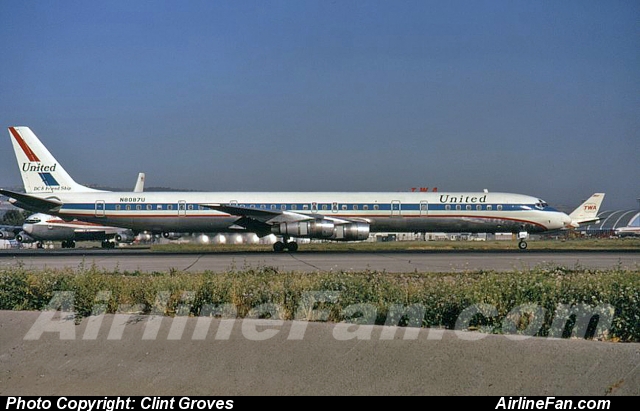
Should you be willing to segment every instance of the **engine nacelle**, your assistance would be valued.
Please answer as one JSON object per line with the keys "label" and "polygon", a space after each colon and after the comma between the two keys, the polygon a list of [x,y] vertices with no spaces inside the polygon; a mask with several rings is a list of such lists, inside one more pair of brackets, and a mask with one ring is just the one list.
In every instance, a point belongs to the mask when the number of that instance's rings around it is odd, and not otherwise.
{"label": "engine nacelle", "polygon": [[133,242],[133,241],[135,237],[134,236],[127,233],[119,233],[115,235],[114,238],[116,242],[124,242],[128,243]]}
{"label": "engine nacelle", "polygon": [[145,232],[146,233],[139,233],[136,238],[137,238],[138,241],[144,241],[142,242],[154,240],[153,239],[153,235]]}
{"label": "engine nacelle", "polygon": [[23,231],[22,231],[15,236],[16,240],[21,243],[32,243],[36,241],[36,240],[25,232]]}
{"label": "engine nacelle", "polygon": [[12,231],[10,231],[0,230],[0,239],[3,239],[10,240],[15,238],[15,233]]}
{"label": "engine nacelle", "polygon": [[162,235],[165,239],[176,240],[181,238],[182,236],[182,234],[181,233],[171,232],[163,232]]}
{"label": "engine nacelle", "polygon": [[333,240],[342,241],[350,241],[365,240],[369,237],[370,231],[370,226],[366,223],[352,223],[348,224],[336,225],[334,232],[334,237],[330,238]]}
{"label": "engine nacelle", "polygon": [[309,221],[305,221],[288,223],[281,223],[272,227],[272,233],[275,234],[286,235],[296,237],[321,238],[330,238],[334,232],[335,224],[329,220],[313,220]]}
{"label": "engine nacelle", "polygon": [[287,223],[281,223],[272,227],[272,234],[286,235],[296,237],[314,238],[341,241],[353,241],[364,240],[369,237],[370,229],[369,225],[365,223],[360,223],[336,224],[329,220],[324,219],[322,220],[317,220]]}

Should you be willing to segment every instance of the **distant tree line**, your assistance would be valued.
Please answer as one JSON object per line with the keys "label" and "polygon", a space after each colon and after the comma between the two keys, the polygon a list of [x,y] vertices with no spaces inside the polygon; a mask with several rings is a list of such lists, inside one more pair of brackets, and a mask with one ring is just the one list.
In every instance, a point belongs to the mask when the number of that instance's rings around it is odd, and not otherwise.
{"label": "distant tree line", "polygon": [[32,214],[32,212],[25,210],[8,210],[2,217],[1,221],[3,225],[22,225],[28,216]]}

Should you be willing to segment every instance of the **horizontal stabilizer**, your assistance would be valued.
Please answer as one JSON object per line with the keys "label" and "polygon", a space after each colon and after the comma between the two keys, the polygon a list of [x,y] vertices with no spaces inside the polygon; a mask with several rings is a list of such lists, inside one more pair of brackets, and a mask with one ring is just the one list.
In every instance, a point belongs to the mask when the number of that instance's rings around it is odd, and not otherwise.
{"label": "horizontal stabilizer", "polygon": [[4,195],[12,199],[10,202],[18,207],[30,210],[45,212],[57,211],[63,204],[62,202],[51,199],[44,199],[27,194],[22,193],[18,193],[3,189],[0,189],[0,194]]}

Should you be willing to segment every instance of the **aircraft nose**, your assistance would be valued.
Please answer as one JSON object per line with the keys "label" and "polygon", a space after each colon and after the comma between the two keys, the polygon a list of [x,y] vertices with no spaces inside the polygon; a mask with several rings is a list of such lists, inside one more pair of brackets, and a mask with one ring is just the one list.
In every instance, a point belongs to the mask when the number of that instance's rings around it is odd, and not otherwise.
{"label": "aircraft nose", "polygon": [[561,220],[564,227],[570,227],[572,222],[572,218],[568,215],[566,213],[562,213],[561,216]]}
{"label": "aircraft nose", "polygon": [[33,224],[23,224],[23,230],[28,233],[31,234],[33,230]]}

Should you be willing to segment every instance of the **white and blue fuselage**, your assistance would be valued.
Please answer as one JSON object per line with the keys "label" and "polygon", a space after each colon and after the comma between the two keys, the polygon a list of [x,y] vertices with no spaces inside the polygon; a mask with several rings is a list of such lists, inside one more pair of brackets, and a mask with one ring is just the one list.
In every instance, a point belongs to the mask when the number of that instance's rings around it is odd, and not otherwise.
{"label": "white and blue fuselage", "polygon": [[[259,216],[261,211],[272,218],[261,217],[261,222],[276,219],[285,212],[314,219],[356,221],[369,224],[371,232],[516,232],[525,231],[533,233],[563,228],[570,220],[566,214],[558,211],[536,197],[510,193],[362,192],[213,192],[209,193],[191,192],[145,192],[141,193],[121,192],[93,192],[40,195],[44,198],[57,200],[62,203],[56,214],[65,217],[120,227],[157,232],[179,231],[184,232],[215,232],[238,231],[232,227],[245,216]],[[242,215],[211,209],[212,204],[234,206],[247,211]]]}

